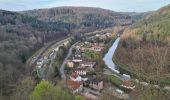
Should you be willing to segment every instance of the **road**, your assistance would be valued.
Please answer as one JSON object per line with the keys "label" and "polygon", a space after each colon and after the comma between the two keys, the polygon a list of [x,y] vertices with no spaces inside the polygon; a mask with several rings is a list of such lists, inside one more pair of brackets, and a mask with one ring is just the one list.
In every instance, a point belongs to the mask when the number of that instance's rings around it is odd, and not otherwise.
{"label": "road", "polygon": [[66,79],[66,76],[64,72],[65,65],[67,61],[67,59],[71,56],[73,47],[79,42],[77,42],[71,46],[67,55],[62,64],[60,68],[60,74],[62,79]]}
{"label": "road", "polygon": [[49,48],[55,44],[63,40],[68,39],[70,38],[68,37],[65,37],[61,38],[51,43],[40,51],[36,56],[37,57],[35,61],[33,63],[32,61],[32,57],[28,59],[30,60],[27,61],[27,66],[28,66],[32,67],[30,69],[31,74],[34,70],[36,65],[36,63],[48,49]]}
{"label": "road", "polygon": [[[40,77],[44,79],[48,79],[53,75],[55,68],[54,70],[54,66],[51,65],[53,64],[55,59],[57,55],[57,51],[53,51],[52,55],[51,56],[49,59],[51,61],[49,65],[45,67],[47,68],[45,69],[44,69],[45,70],[41,72]],[[51,54],[49,51],[54,50],[56,48],[60,48],[58,47],[63,46],[64,43],[68,41],[69,41],[70,38],[66,38],[68,39],[64,39],[56,43],[47,49],[46,52],[43,53],[47,53],[49,57],[49,52]],[[40,69],[40,70],[44,70],[43,69],[44,67]]]}

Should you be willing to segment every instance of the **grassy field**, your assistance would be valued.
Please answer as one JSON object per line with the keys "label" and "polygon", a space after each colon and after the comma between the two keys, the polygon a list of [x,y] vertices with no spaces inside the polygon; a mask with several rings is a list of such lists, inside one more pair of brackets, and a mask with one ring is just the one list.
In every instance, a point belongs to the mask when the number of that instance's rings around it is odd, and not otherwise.
{"label": "grassy field", "polygon": [[121,84],[122,86],[123,81],[117,77],[113,75],[109,75],[111,76],[108,76],[108,81],[112,83],[120,86]]}
{"label": "grassy field", "polygon": [[84,57],[90,59],[97,59],[101,56],[99,52],[94,52],[89,50],[85,50],[85,52],[83,54]]}

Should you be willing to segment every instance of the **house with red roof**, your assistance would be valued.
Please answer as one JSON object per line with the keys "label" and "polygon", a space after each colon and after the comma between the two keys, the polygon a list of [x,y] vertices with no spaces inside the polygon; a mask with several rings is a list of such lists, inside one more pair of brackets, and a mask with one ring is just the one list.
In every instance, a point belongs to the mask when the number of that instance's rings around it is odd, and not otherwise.
{"label": "house with red roof", "polygon": [[76,81],[68,80],[67,85],[68,83],[68,86],[72,92],[73,94],[78,93],[80,93],[82,91],[83,87],[83,83],[81,82]]}
{"label": "house with red roof", "polygon": [[103,81],[101,80],[89,80],[85,81],[84,85],[86,86],[90,86],[89,87],[94,89],[97,90],[102,90],[104,86]]}

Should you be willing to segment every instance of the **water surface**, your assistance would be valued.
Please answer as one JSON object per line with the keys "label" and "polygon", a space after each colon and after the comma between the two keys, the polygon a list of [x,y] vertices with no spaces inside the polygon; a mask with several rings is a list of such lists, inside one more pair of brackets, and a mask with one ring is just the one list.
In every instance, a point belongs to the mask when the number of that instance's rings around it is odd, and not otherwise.
{"label": "water surface", "polygon": [[113,44],[109,49],[107,53],[105,55],[103,59],[108,68],[109,68],[113,71],[117,73],[120,73],[118,72],[120,71],[116,70],[116,66],[113,61],[112,59],[118,45],[120,40],[120,37],[118,37]]}

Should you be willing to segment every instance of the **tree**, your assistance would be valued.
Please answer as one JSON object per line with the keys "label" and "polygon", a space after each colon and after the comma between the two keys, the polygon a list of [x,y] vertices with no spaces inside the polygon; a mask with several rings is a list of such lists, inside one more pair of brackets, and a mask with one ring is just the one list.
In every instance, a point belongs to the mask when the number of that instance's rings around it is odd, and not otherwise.
{"label": "tree", "polygon": [[34,90],[31,94],[30,96],[30,100],[73,100],[73,96],[68,92],[65,90],[64,90],[59,86],[55,86],[47,81],[43,81],[45,80],[42,81],[36,86]]}
{"label": "tree", "polygon": [[28,76],[29,77],[27,77],[22,80],[21,81],[16,88],[14,93],[12,97],[13,100],[29,100],[29,95],[33,90],[35,85],[35,81],[33,80],[32,79],[32,78]]}

